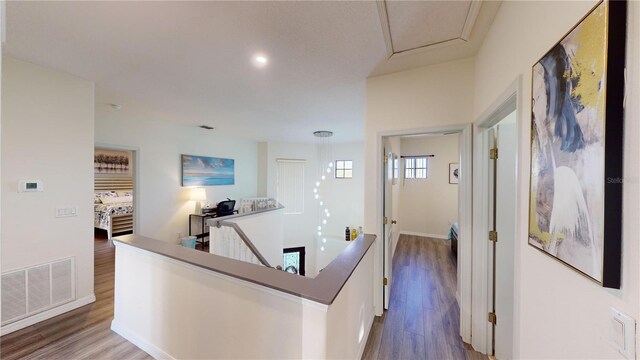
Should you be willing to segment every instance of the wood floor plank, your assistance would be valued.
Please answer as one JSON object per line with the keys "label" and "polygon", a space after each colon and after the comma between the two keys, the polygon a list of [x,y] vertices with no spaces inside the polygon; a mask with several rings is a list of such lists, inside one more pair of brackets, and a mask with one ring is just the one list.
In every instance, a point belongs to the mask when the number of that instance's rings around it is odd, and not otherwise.
{"label": "wood floor plank", "polygon": [[406,331],[404,332],[402,349],[400,359],[422,359],[426,358],[425,342],[425,338],[424,334],[417,334],[410,331]]}
{"label": "wood floor plank", "polygon": [[412,276],[408,282],[406,302],[405,304],[404,329],[415,334],[424,335],[423,315],[424,317],[423,308],[423,301],[422,280],[418,273],[417,276]]}
{"label": "wood floor plank", "polygon": [[148,354],[109,329],[113,315],[115,254],[115,249],[109,246],[105,236],[97,233],[94,242],[94,291],[96,298],[96,302],[1,337],[0,342],[0,351],[2,359],[66,359],[153,359]]}
{"label": "wood floor plank", "polygon": [[367,344],[365,347],[365,351],[362,357],[364,359],[377,359],[379,354],[380,340],[382,336],[383,324],[383,316],[375,318],[369,336]]}
{"label": "wood floor plank", "polygon": [[486,360],[488,357],[473,350],[468,344],[464,344],[459,334],[460,312],[455,296],[457,286],[456,263],[450,252],[450,244],[447,240],[401,235],[393,259],[391,291],[389,307],[380,318],[376,318],[363,354],[363,359],[431,359],[438,360],[463,359]]}

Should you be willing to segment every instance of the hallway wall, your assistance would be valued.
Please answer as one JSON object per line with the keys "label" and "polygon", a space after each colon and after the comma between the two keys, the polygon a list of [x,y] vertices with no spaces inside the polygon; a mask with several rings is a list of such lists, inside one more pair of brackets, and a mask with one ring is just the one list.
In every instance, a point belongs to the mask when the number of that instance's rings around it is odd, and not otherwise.
{"label": "hallway wall", "polygon": [[409,138],[402,138],[402,155],[410,155],[433,154],[433,158],[428,158],[428,179],[405,179],[402,175],[399,184],[401,201],[403,205],[400,211],[403,222],[399,225],[402,233],[441,238],[447,238],[451,224],[458,221],[458,184],[449,184],[449,163],[459,163],[458,134],[446,136],[433,136]]}
{"label": "hallway wall", "polygon": [[[400,132],[458,124],[463,124],[472,122],[474,70],[474,59],[464,59],[370,78],[367,80],[365,117],[365,180],[364,219],[366,232],[374,234],[381,240],[377,220],[382,206],[380,185],[382,178],[377,175],[377,165],[381,155],[378,151],[378,133],[397,131]],[[375,245],[377,250],[375,275],[375,283],[382,284],[382,241],[377,241]],[[375,293],[375,302],[377,315],[382,314],[382,298]]]}
{"label": "hallway wall", "polygon": [[628,52],[628,88],[627,101],[625,133],[624,165],[625,169],[623,231],[622,286],[621,290],[605,289],[557,261],[543,254],[527,244],[528,210],[531,73],[531,66],[575,24],[590,10],[595,2],[504,2],[478,55],[475,69],[474,114],[479,117],[518,76],[522,76],[520,107],[518,111],[519,120],[518,183],[518,200],[515,284],[515,358],[568,358],[623,359],[609,343],[610,307],[614,307],[637,319],[640,315],[639,245],[638,241],[640,210],[640,172],[638,160],[640,154],[637,140],[640,136],[639,81],[640,44],[638,40],[640,16],[640,2],[630,1]]}
{"label": "hallway wall", "polygon": [[[2,171],[2,211],[1,272],[5,272],[71,257],[75,257],[76,289],[76,302],[67,305],[67,309],[94,301],[93,290],[94,273],[93,242],[93,139],[94,117],[94,84],[78,77],[5,56],[2,65],[2,137],[1,161]],[[19,180],[42,180],[43,192],[18,192]],[[78,210],[75,217],[55,217],[57,207],[74,207]],[[48,312],[36,315],[41,319],[52,315]]]}

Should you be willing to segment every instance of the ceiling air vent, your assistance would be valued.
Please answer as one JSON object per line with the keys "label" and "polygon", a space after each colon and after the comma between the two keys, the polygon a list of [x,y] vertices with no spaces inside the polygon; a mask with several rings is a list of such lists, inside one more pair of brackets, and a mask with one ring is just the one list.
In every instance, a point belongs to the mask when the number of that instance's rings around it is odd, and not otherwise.
{"label": "ceiling air vent", "polygon": [[203,129],[209,130],[213,130],[215,128],[207,125],[200,125],[199,127]]}

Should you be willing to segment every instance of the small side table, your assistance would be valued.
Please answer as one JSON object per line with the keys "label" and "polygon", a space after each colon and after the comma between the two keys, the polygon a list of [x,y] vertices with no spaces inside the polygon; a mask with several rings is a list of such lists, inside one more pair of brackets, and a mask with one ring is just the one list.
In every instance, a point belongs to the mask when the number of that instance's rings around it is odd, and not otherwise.
{"label": "small side table", "polygon": [[[206,214],[189,214],[189,236],[196,236],[196,244],[200,243],[202,245],[202,249],[204,250],[204,246],[209,243],[209,231],[205,231],[205,224],[207,219],[211,218],[216,217],[216,213],[210,213]],[[192,219],[199,219],[200,223],[200,234],[193,234],[192,227]]]}

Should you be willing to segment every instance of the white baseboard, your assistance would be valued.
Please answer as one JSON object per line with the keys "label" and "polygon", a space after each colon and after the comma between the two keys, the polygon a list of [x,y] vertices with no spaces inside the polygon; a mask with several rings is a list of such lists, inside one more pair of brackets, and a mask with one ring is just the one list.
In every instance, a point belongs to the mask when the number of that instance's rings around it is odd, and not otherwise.
{"label": "white baseboard", "polygon": [[146,352],[154,358],[157,359],[175,360],[175,358],[153,344],[142,338],[124,326],[120,325],[114,318],[111,323],[111,330],[115,332],[144,351]]}
{"label": "white baseboard", "polygon": [[414,236],[427,237],[441,239],[448,239],[448,235],[434,234],[425,233],[401,230],[400,233],[401,234],[409,235]]}
{"label": "white baseboard", "polygon": [[24,319],[0,327],[0,337],[35,324],[54,317],[96,301],[95,294],[92,294],[76,300],[56,307],[34,315]]}

